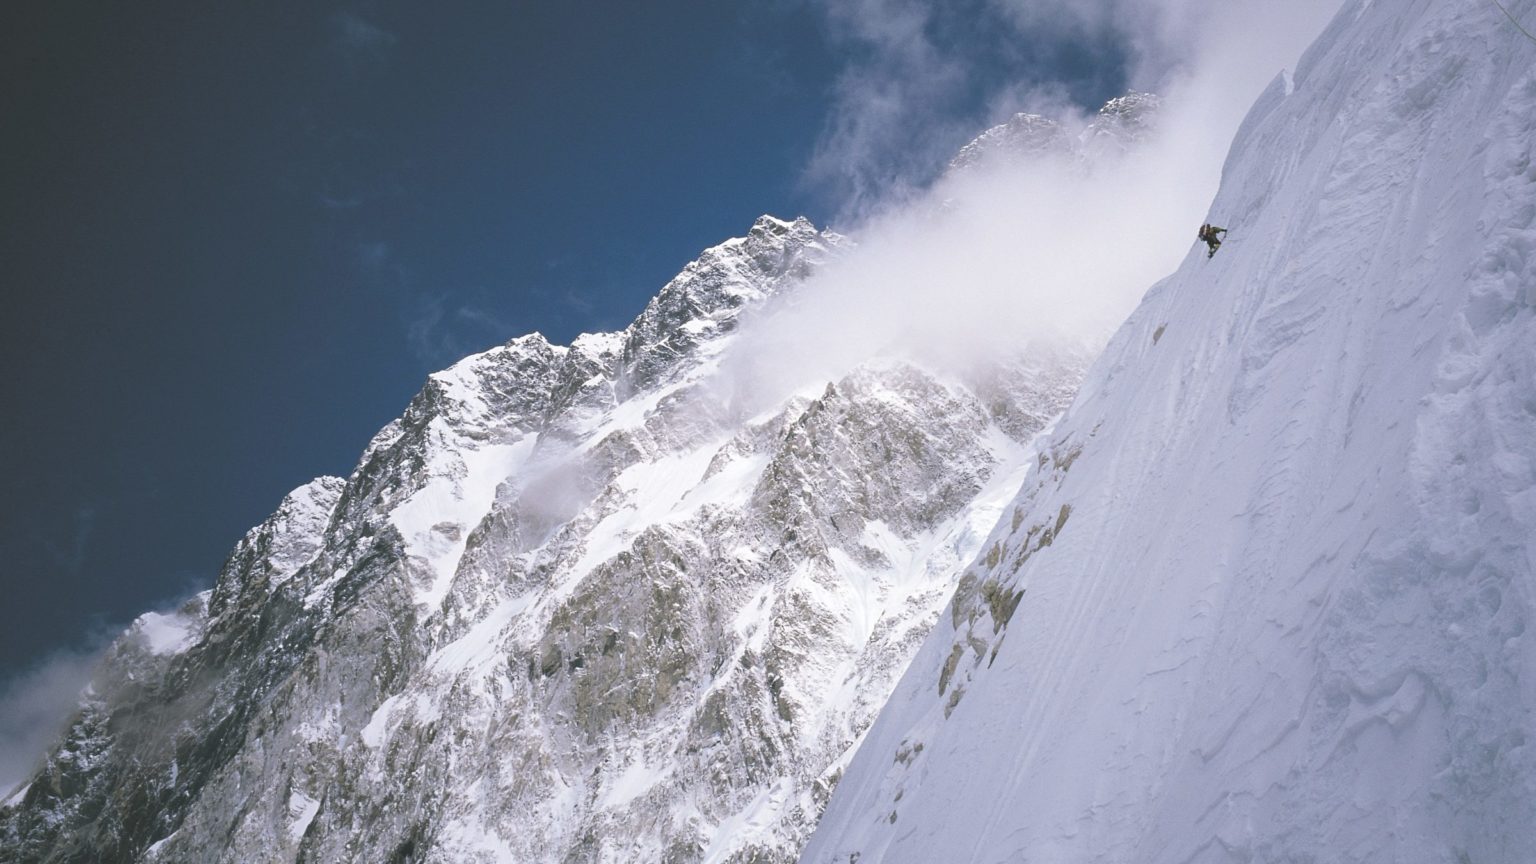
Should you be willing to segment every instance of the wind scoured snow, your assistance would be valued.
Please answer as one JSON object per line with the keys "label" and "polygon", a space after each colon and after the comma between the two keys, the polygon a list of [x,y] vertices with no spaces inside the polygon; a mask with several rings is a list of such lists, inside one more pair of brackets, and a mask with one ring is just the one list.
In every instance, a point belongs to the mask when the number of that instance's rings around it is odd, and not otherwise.
{"label": "wind scoured snow", "polygon": [[383,745],[391,716],[401,701],[406,697],[397,694],[387,699],[375,709],[368,722],[361,729],[359,735],[360,739],[367,747],[376,749]]}
{"label": "wind scoured snow", "polygon": [[712,497],[718,500],[747,497],[756,478],[750,471],[737,471],[728,479],[712,478],[709,489],[701,489],[701,483],[719,443],[676,456],[637,464],[624,471],[615,481],[615,487],[623,493],[623,502],[616,511],[597,525],[587,538],[585,553],[570,570],[570,579],[577,581],[586,577],[596,566],[628,548],[639,532],[670,519],[685,517]]}
{"label": "wind scoured snow", "polygon": [[466,669],[478,668],[501,659],[498,650],[503,635],[509,624],[531,604],[533,598],[526,596],[505,600],[458,639],[435,652],[426,665],[431,671],[442,674],[453,674]]}
{"label": "wind scoured snow", "polygon": [[297,790],[290,790],[288,809],[290,821],[288,835],[291,842],[297,843],[308,829],[320,807],[320,801]]}
{"label": "wind scoured snow", "polygon": [[618,771],[598,802],[598,806],[603,809],[622,809],[666,779],[671,772],[668,767],[658,768],[647,765],[643,750],[637,749],[629,754],[629,762],[627,766]]}
{"label": "wind scoured snow", "polygon": [[[482,820],[465,817],[452,819],[444,825],[441,846],[447,860],[467,862],[515,862],[519,860],[515,852],[499,832]],[[471,792],[481,791],[474,788]]]}
{"label": "wind scoured snow", "polygon": [[441,449],[428,469],[434,478],[391,514],[391,520],[405,539],[407,552],[426,560],[431,573],[431,582],[416,592],[417,603],[429,609],[437,607],[445,596],[465,546],[469,531],[489,512],[499,484],[514,475],[518,466],[532,454],[537,443],[536,436],[529,435],[514,444],[486,446],[478,449]]}
{"label": "wind scoured snow", "polygon": [[310,543],[294,542],[297,538],[318,536],[328,521],[336,503],[336,498],[343,481],[334,477],[321,477],[296,489],[284,498],[275,514],[268,521],[267,525],[274,536],[270,558],[273,568],[270,584],[274,587],[281,585],[312,559],[315,550]]}
{"label": "wind scoured snow", "polygon": [[31,787],[31,782],[21,784],[9,797],[4,800],[4,806],[11,807],[20,805]]}
{"label": "wind scoured snow", "polygon": [[793,796],[793,788],[786,777],[767,786],[744,807],[721,822],[713,833],[715,839],[704,852],[700,864],[724,864],[743,847],[760,838],[773,836],[771,830]]}
{"label": "wind scoured snow", "polygon": [[157,860],[160,853],[173,839],[175,835],[173,833],[152,844],[145,850],[144,857],[148,860]]}
{"label": "wind scoured snow", "polygon": [[1529,631],[1536,601],[1536,142],[1536,54],[1490,4],[1468,0],[1348,3],[1287,84],[1277,79],[1240,131],[1210,218],[1232,230],[1214,259],[1195,249],[1176,275],[1153,289],[1101,358],[1016,499],[854,757],[801,861],[807,864],[902,862],[1530,862],[1536,834],[1536,643]]}

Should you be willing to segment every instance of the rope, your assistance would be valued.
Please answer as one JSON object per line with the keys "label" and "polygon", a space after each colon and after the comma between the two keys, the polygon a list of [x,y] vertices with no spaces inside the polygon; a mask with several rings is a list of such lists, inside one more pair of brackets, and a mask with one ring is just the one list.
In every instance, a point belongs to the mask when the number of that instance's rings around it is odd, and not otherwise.
{"label": "rope", "polygon": [[1536,44],[1536,37],[1519,22],[1499,0],[1491,0],[1525,37]]}

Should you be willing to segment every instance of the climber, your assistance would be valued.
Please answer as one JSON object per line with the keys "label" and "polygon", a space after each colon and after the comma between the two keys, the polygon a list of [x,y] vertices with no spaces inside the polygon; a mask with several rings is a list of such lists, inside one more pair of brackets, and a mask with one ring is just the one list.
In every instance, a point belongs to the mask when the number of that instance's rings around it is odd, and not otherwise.
{"label": "climber", "polygon": [[1203,241],[1208,244],[1209,249],[1208,254],[1208,259],[1213,256],[1222,243],[1218,235],[1227,233],[1227,229],[1214,226],[1208,223],[1202,225],[1197,236],[1199,240]]}

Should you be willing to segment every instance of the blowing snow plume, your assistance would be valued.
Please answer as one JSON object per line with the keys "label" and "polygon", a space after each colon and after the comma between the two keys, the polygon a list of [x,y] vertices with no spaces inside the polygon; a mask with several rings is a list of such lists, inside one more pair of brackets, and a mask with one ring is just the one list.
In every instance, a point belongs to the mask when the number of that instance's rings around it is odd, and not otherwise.
{"label": "blowing snow plume", "polygon": [[1493,4],[1471,0],[1353,1],[1315,44],[1294,79],[1263,94],[1237,138],[1214,207],[1232,216],[1232,242],[1210,261],[1192,256],[1136,309],[1042,448],[1049,454],[1001,522],[849,766],[801,860],[807,864],[956,861],[1303,862],[1529,862],[1536,837],[1532,599],[1536,594],[1535,318],[1529,286],[1536,282],[1536,51]]}
{"label": "blowing snow plume", "polygon": [[0,685],[0,798],[8,797],[38,769],[46,749],[55,743],[68,717],[80,701],[81,693],[100,657],[100,651],[60,651],[30,670]]}
{"label": "blowing snow plume", "polygon": [[834,88],[834,103],[803,179],[850,218],[866,217],[927,187],[950,156],[980,128],[1024,110],[1053,116],[1072,106],[1096,106],[1106,98],[1132,89],[1171,95],[1182,83],[1201,82],[1203,108],[1225,115],[1208,130],[1224,141],[1257,92],[1283,67],[1289,66],[1339,5],[1338,0],[1305,0],[1284,4],[1198,0],[990,0],[937,4],[908,0],[858,0],[834,3],[819,0],[831,44],[846,60]]}
{"label": "blowing snow plume", "polygon": [[[889,75],[943,71],[934,81],[970,81],[963,48],[945,49],[943,14],[894,0],[829,10],[838,31],[867,50],[844,74],[842,112],[831,120],[809,177],[842,183],[854,247],[815,276],[809,286],[751,322],[729,368],[733,388],[774,394],[842,373],[871,358],[889,354],[963,369],[1011,350],[1094,353],[1152,283],[1173,270],[1195,243],[1194,235],[1217,188],[1223,157],[1244,112],[1261,89],[1291,64],[1337,6],[1337,0],[1311,0],[1277,9],[1260,3],[990,3],[985,13],[1020,33],[1089,34],[1118,43],[1130,85],[1159,93],[1162,100],[1131,100],[1142,124],[1128,130],[1110,108],[1096,118],[1068,105],[1056,81],[1009,81],[994,85],[990,105],[1031,108],[1049,116],[1018,116],[966,148],[967,153],[1016,126],[1033,124],[1039,132],[953,164],[919,194],[909,192],[922,169],[889,154],[905,149],[926,154],[956,120],[932,102],[955,95],[935,85],[920,87],[884,79],[877,91],[858,85],[882,68]],[[886,178],[885,198],[870,193],[873,177]]]}

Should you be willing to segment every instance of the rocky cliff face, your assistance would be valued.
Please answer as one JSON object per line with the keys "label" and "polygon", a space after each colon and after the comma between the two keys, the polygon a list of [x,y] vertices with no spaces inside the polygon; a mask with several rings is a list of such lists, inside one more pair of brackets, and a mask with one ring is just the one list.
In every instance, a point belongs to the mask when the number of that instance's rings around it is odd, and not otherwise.
{"label": "rocky cliff face", "polygon": [[776,404],[745,409],[720,396],[719,365],[745,315],[792,292],[847,241],[809,225],[762,217],[747,235],[709,250],[672,280],[627,330],[554,346],[535,333],[435,373],[400,417],[377,433],[349,478],[321,478],[295,491],[233,550],[214,587],[171,615],[145,615],[116,643],[67,734],[39,774],[0,809],[0,860],[15,861],[793,861],[859,738],[949,597],[954,573],[975,553],[1030,457],[1029,442],[1076,390],[1082,358],[1015,355],[962,376],[889,358],[807,386]]}

